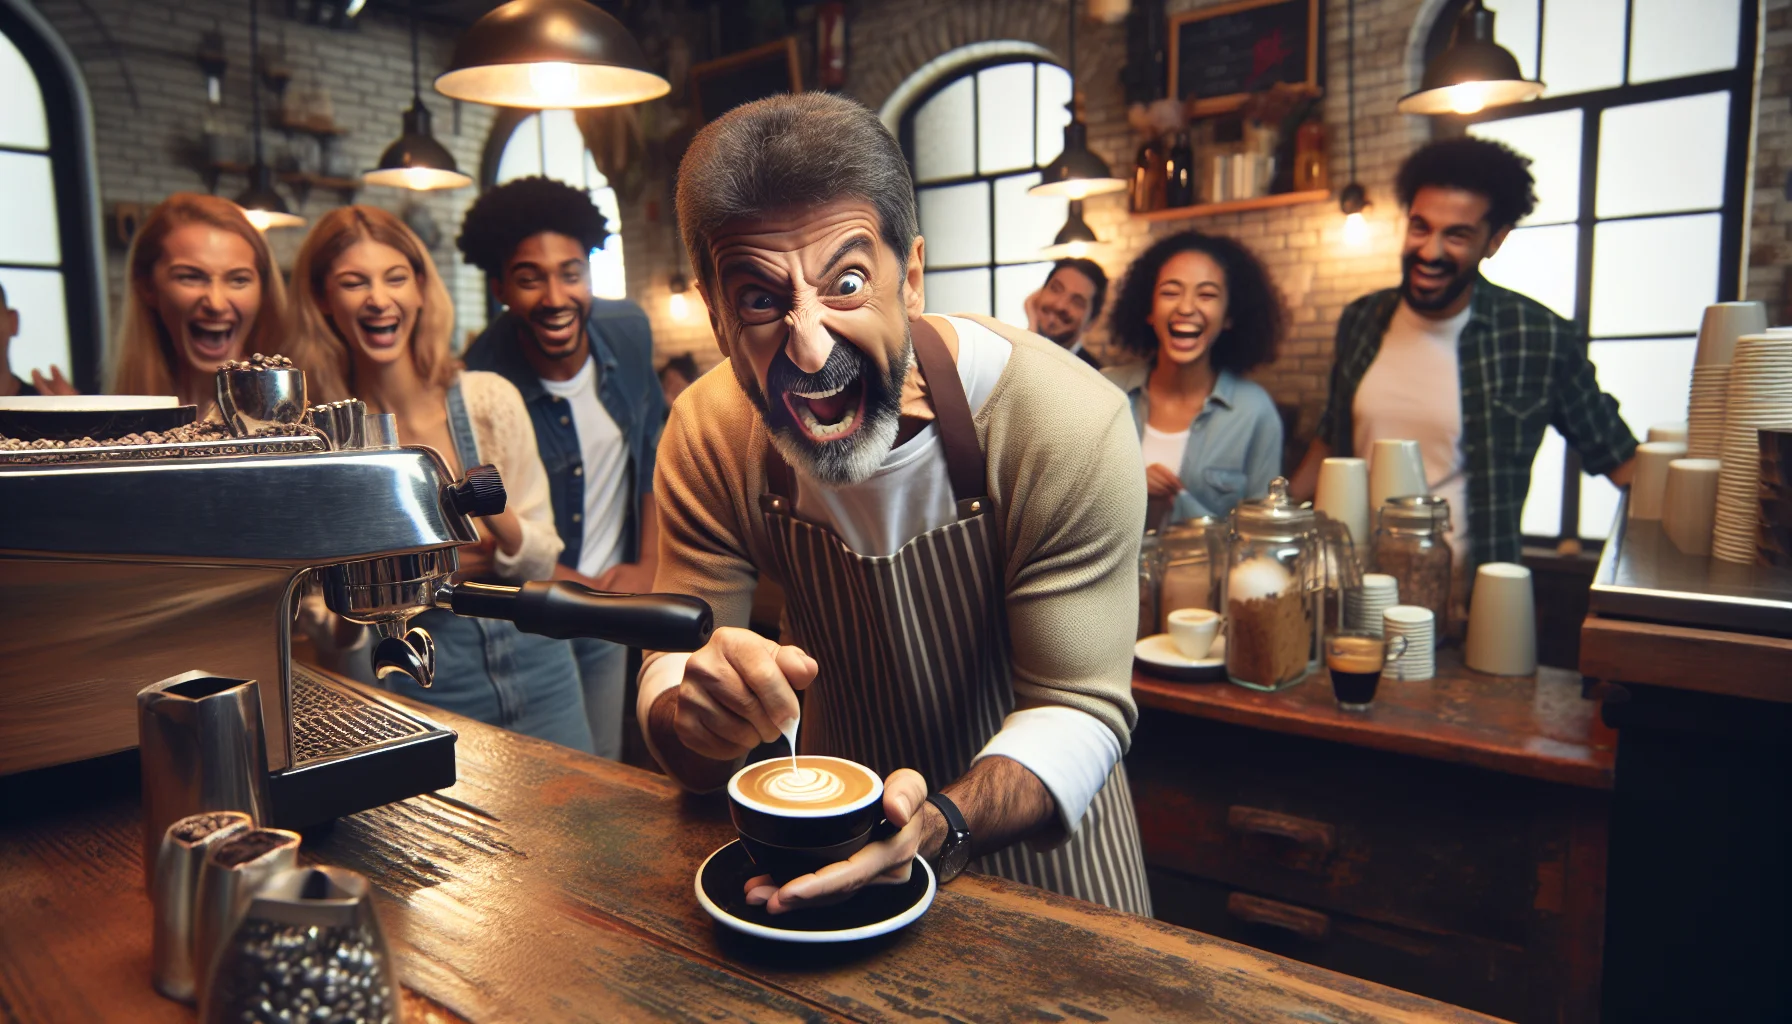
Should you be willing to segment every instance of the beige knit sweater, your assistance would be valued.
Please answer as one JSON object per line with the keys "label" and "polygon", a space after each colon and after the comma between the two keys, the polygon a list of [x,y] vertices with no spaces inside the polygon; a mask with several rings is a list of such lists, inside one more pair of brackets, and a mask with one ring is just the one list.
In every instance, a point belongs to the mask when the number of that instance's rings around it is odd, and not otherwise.
{"label": "beige knit sweater", "polygon": [[499,578],[512,582],[550,579],[564,544],[555,527],[548,480],[537,449],[537,440],[524,399],[514,385],[497,373],[465,370],[458,378],[480,461],[495,465],[505,486],[508,507],[518,515],[524,542],[514,554],[506,555],[500,548],[493,553],[493,570]]}
{"label": "beige knit sweater", "polygon": [[[985,317],[970,316],[1014,343],[1007,367],[974,421],[986,460],[1005,568],[1006,601],[1017,708],[1060,705],[1083,710],[1109,726],[1125,750],[1138,714],[1129,687],[1137,617],[1137,564],[1147,496],[1140,447],[1125,396],[1078,358],[1045,339]],[[746,626],[757,572],[776,577],[759,505],[768,438],[762,419],[726,364],[694,383],[675,406],[659,447],[655,488],[661,530],[656,590],[696,595],[712,604],[718,625]],[[950,324],[934,316],[933,325],[952,338]],[[787,590],[813,582],[777,580]]]}

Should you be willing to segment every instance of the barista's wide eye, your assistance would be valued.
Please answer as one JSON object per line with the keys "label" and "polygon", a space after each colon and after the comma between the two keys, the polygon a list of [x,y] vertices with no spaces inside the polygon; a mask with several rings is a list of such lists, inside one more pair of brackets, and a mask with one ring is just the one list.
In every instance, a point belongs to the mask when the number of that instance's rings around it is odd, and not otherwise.
{"label": "barista's wide eye", "polygon": [[862,274],[856,271],[847,271],[836,281],[836,293],[842,296],[853,296],[859,294],[867,284]]}

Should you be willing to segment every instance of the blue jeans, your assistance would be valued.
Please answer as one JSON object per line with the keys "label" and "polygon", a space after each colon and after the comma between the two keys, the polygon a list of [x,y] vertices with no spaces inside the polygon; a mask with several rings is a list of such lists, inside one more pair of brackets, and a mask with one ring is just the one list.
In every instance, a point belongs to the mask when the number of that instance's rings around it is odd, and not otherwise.
{"label": "blue jeans", "polygon": [[598,756],[620,761],[622,756],[623,717],[625,712],[627,648],[602,640],[578,638],[571,641],[581,677],[585,711],[595,752]]}
{"label": "blue jeans", "polygon": [[410,624],[426,628],[436,643],[437,668],[432,687],[424,689],[402,673],[389,676],[383,683],[393,692],[484,722],[590,753],[593,747],[580,685],[579,667],[570,642],[521,633],[511,622],[463,617],[443,609],[432,609],[415,616]]}

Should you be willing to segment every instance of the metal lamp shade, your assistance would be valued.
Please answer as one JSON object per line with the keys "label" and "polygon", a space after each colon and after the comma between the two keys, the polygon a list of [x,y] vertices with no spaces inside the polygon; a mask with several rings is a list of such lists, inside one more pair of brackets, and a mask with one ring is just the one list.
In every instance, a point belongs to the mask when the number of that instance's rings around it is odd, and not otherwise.
{"label": "metal lamp shade", "polygon": [[1041,251],[1041,257],[1045,259],[1080,258],[1086,256],[1090,247],[1100,242],[1099,238],[1083,218],[1081,200],[1071,200],[1067,220],[1055,237],[1052,245]]}
{"label": "metal lamp shade", "polygon": [[1114,176],[1106,162],[1087,148],[1086,125],[1074,119],[1064,126],[1064,149],[1042,172],[1041,182],[1028,190],[1031,195],[1063,196],[1076,201],[1086,196],[1120,191],[1128,187],[1128,181]]}
{"label": "metal lamp shade", "polygon": [[636,40],[619,21],[583,0],[512,0],[480,18],[458,41],[448,70],[434,80],[438,92],[453,98],[492,105],[544,109],[599,107],[643,102],[668,94],[671,84],[651,70]]}
{"label": "metal lamp shade", "polygon": [[1419,90],[1405,96],[1397,103],[1397,111],[1409,114],[1470,114],[1486,108],[1536,99],[1544,90],[1543,82],[1526,80],[1514,56],[1494,40],[1494,14],[1477,3],[1463,13],[1450,46],[1428,65]]}
{"label": "metal lamp shade", "polygon": [[430,130],[430,114],[421,104],[414,104],[404,115],[404,132],[382,155],[377,169],[365,173],[362,180],[369,184],[385,185],[421,191],[459,188],[472,184],[472,178],[460,171],[452,154],[434,138]]}
{"label": "metal lamp shade", "polygon": [[246,217],[257,230],[264,232],[273,228],[300,227],[306,224],[305,218],[292,214],[279,194],[273,189],[271,174],[265,164],[258,163],[252,170],[250,187],[235,199],[236,204],[243,209]]}

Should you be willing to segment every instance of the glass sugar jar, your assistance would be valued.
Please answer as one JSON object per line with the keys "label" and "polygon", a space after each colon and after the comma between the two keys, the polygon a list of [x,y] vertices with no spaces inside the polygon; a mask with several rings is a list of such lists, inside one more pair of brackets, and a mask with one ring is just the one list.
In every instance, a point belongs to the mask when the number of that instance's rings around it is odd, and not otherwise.
{"label": "glass sugar jar", "polygon": [[1450,600],[1454,554],[1448,539],[1451,527],[1451,512],[1447,499],[1435,496],[1388,497],[1379,511],[1374,546],[1374,559],[1378,571],[1396,578],[1400,603],[1428,608],[1433,612],[1440,634],[1445,632],[1450,619]]}
{"label": "glass sugar jar", "polygon": [[1224,597],[1227,641],[1226,654],[1228,677],[1237,685],[1273,692],[1299,682],[1317,665],[1325,575],[1317,517],[1313,510],[1296,505],[1287,494],[1287,480],[1279,477],[1272,481],[1266,498],[1243,502],[1232,510],[1228,533]]}

